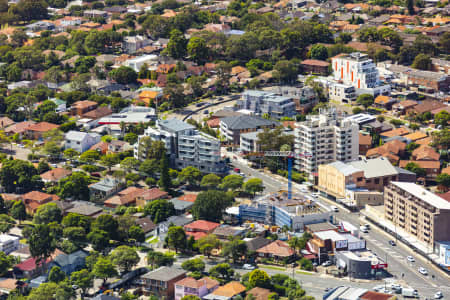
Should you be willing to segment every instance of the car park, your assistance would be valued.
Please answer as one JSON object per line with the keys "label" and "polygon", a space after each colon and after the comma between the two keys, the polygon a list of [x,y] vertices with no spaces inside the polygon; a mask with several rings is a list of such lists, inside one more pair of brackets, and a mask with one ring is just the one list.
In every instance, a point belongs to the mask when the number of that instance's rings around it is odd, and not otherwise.
{"label": "car park", "polygon": [[428,275],[428,271],[424,268],[423,267],[419,267],[418,270],[419,273],[423,275]]}
{"label": "car park", "polygon": [[410,256],[407,256],[407,260],[410,262],[415,262],[415,261],[414,257]]}
{"label": "car park", "polygon": [[254,270],[255,268],[256,267],[250,264],[244,264],[243,267],[243,269],[248,270]]}
{"label": "car park", "polygon": [[396,245],[395,241],[391,240],[390,239],[388,243],[392,246],[396,246]]}

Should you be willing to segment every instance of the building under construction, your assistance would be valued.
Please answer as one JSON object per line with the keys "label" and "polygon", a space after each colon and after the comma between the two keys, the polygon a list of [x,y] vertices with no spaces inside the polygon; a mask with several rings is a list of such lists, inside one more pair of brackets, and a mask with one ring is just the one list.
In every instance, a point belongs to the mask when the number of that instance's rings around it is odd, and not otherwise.
{"label": "building under construction", "polygon": [[281,227],[286,226],[295,231],[302,231],[305,225],[324,222],[333,222],[333,216],[332,212],[319,206],[315,201],[300,194],[293,194],[290,200],[286,191],[280,191],[280,192],[263,196],[254,200],[251,205],[239,205],[239,218],[242,223],[247,221],[261,223],[268,225],[275,225]]}

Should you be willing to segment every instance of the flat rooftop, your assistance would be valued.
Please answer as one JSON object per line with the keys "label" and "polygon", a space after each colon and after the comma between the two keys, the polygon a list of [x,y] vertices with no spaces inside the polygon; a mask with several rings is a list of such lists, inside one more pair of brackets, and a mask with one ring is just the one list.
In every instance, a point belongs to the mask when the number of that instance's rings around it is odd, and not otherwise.
{"label": "flat rooftop", "polygon": [[422,200],[430,205],[439,209],[450,210],[450,202],[449,202],[435,194],[414,183],[404,182],[391,182],[392,184],[409,193]]}

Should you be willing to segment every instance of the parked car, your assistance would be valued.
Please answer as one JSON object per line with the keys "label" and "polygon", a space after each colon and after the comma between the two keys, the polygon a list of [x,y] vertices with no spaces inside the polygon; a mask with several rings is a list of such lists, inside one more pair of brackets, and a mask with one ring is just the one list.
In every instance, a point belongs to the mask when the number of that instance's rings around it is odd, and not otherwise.
{"label": "parked car", "polygon": [[332,262],[328,260],[329,261],[325,261],[323,264],[322,262],[322,266],[326,266],[324,267],[328,266],[331,266],[332,264]]}
{"label": "parked car", "polygon": [[204,113],[202,114],[206,114],[205,115],[210,113],[208,112],[210,111],[206,110],[202,112]]}
{"label": "parked car", "polygon": [[396,244],[393,240],[389,240],[389,244],[392,246],[396,246]]}
{"label": "parked car", "polygon": [[423,267],[419,267],[418,270],[419,273],[423,275],[428,275],[428,271],[424,268]]}
{"label": "parked car", "polygon": [[362,226],[364,226],[368,229],[370,230],[371,229],[371,225],[367,223]]}
{"label": "parked car", "polygon": [[335,212],[339,212],[339,211],[338,207],[334,206],[330,206],[330,209]]}
{"label": "parked car", "polygon": [[414,257],[410,256],[407,256],[407,260],[410,262],[415,262],[415,261]]}
{"label": "parked car", "polygon": [[443,293],[440,291],[436,292],[434,295],[434,299],[439,299],[443,298]]}
{"label": "parked car", "polygon": [[254,270],[255,268],[256,267],[250,264],[244,264],[243,267],[243,269],[248,270]]}

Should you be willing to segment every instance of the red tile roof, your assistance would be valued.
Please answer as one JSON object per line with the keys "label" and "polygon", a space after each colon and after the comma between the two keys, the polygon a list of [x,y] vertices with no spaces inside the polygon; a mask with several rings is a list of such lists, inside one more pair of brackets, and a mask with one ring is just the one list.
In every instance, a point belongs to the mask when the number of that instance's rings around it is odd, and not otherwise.
{"label": "red tile roof", "polygon": [[291,249],[287,243],[279,240],[277,240],[255,251],[258,253],[269,254],[280,257],[289,257],[293,255],[294,255],[294,251],[292,248]]}
{"label": "red tile roof", "polygon": [[303,65],[315,66],[326,67],[330,66],[329,65],[329,63],[325,61],[318,60],[312,59],[308,59],[303,61],[300,63]]}
{"label": "red tile roof", "polygon": [[49,194],[38,191],[32,191],[23,195],[22,198],[26,200],[30,200],[38,202],[41,202],[50,198],[52,198],[52,200],[59,200],[59,198],[57,195]]}
{"label": "red tile roof", "polygon": [[195,194],[185,194],[181,196],[178,199],[178,200],[190,202],[195,202],[195,201],[197,197],[197,195]]}
{"label": "red tile roof", "polygon": [[59,127],[59,125],[54,124],[46,122],[39,122],[28,127],[27,129],[28,131],[45,132],[55,129]]}
{"label": "red tile roof", "polygon": [[147,201],[159,199],[168,197],[168,193],[159,189],[160,188],[151,188],[153,189],[146,190],[142,195],[143,199]]}
{"label": "red tile roof", "polygon": [[412,157],[416,160],[439,160],[440,156],[440,154],[435,151],[432,147],[425,145],[423,145],[413,151],[412,153]]}
{"label": "red tile roof", "polygon": [[71,171],[63,168],[57,168],[50,170],[40,175],[40,177],[44,180],[50,181],[52,182],[56,182],[68,176],[72,173]]}
{"label": "red tile roof", "polygon": [[189,231],[194,231],[211,232],[216,228],[220,226],[220,224],[218,223],[208,221],[204,220],[198,220],[184,226],[184,228],[188,230]]}
{"label": "red tile roof", "polygon": [[[16,265],[15,267],[23,271],[31,271],[35,269],[37,265],[36,264],[36,258],[34,258],[32,257]],[[65,253],[57,249],[56,249],[51,256],[46,261],[46,263],[50,263],[55,258],[59,255]]]}
{"label": "red tile roof", "polygon": [[386,294],[372,291],[367,291],[367,292],[360,296],[359,299],[364,300],[385,300],[394,299],[395,296],[390,294]]}

